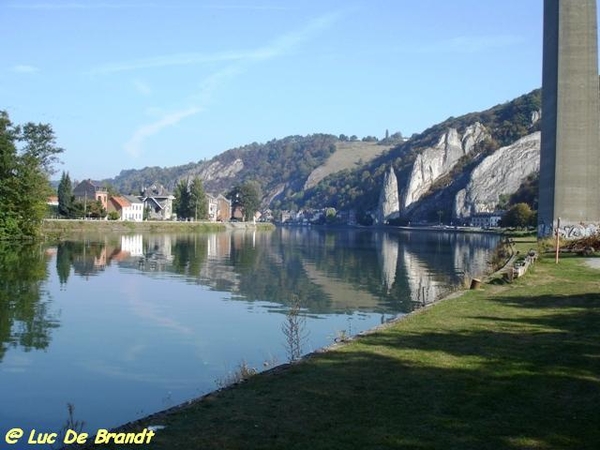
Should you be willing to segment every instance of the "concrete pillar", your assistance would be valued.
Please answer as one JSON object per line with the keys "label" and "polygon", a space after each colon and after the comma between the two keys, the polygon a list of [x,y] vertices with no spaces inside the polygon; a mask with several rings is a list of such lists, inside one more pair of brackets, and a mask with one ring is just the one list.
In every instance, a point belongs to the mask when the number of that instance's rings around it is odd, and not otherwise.
{"label": "concrete pillar", "polygon": [[542,83],[542,129],[538,223],[538,235],[543,236],[551,234],[560,216],[561,227],[567,230],[600,224],[600,134],[598,57],[596,0],[544,0],[543,78]]}

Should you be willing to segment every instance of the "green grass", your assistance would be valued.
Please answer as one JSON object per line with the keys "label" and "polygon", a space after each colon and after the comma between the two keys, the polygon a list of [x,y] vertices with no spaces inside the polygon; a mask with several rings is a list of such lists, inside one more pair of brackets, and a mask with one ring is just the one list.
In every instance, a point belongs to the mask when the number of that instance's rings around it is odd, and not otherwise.
{"label": "green grass", "polygon": [[485,284],[483,289],[445,300],[375,333],[364,336],[334,350],[313,355],[299,363],[254,376],[234,387],[218,392],[175,412],[143,421],[136,426],[166,425],[146,448],[155,449],[465,449],[600,449],[600,271],[586,268],[578,258],[562,258],[559,266],[549,257],[539,261],[524,278],[503,286]]}
{"label": "green grass", "polygon": [[[144,233],[148,232],[157,233],[179,233],[212,232],[227,231],[229,224],[224,223],[204,222],[151,221],[136,222],[122,221],[88,220],[45,220],[42,226],[42,235],[49,240],[59,240],[83,233]],[[255,228],[258,230],[270,230],[274,229],[274,225],[267,223],[261,223],[254,225],[250,223],[238,223],[235,228]]]}
{"label": "green grass", "polygon": [[365,164],[392,147],[388,145],[381,145],[376,142],[349,141],[347,142],[340,142],[336,143],[336,150],[328,159],[324,164],[316,168],[308,177],[305,188],[306,189],[316,186],[321,180],[330,175],[348,169],[355,169],[358,164]]}

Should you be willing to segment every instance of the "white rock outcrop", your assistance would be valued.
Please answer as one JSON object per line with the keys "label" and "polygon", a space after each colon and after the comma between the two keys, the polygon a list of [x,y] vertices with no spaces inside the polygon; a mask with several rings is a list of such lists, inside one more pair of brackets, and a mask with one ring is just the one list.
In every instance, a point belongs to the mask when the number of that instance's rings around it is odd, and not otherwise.
{"label": "white rock outcrop", "polygon": [[230,164],[224,164],[218,161],[213,162],[205,167],[203,167],[199,175],[202,179],[206,181],[210,181],[217,180],[223,178],[229,178],[234,176],[244,168],[244,164],[242,160],[238,158]]}
{"label": "white rock outcrop", "polygon": [[399,216],[399,196],[397,178],[392,166],[389,170],[385,175],[382,188],[380,195],[376,219],[378,224],[383,224],[390,220]]}
{"label": "white rock outcrop", "polygon": [[406,209],[419,200],[428,192],[436,180],[448,174],[462,157],[472,152],[476,144],[487,138],[489,134],[485,127],[477,122],[467,128],[462,137],[454,127],[449,129],[441,137],[435,146],[426,149],[416,157],[402,200],[402,208]]}
{"label": "white rock outcrop", "polygon": [[505,194],[509,195],[515,192],[526,177],[532,173],[539,170],[540,158],[540,144],[541,132],[535,132],[520,139],[511,145],[498,149],[491,155],[487,157],[475,168],[471,174],[470,180],[465,189],[458,192],[455,198],[453,215],[457,218],[464,218],[480,212],[492,212],[496,209],[500,195]]}

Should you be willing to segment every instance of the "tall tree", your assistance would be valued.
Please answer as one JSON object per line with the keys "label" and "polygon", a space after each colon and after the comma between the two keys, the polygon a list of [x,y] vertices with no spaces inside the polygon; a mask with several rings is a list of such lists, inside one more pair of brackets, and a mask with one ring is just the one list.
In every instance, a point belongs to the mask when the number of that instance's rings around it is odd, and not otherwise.
{"label": "tall tree", "polygon": [[195,220],[203,220],[207,219],[208,215],[208,206],[207,202],[206,195],[203,184],[199,177],[195,177],[189,186],[189,210]]}
{"label": "tall tree", "polygon": [[253,181],[248,181],[237,185],[227,194],[227,198],[232,201],[232,207],[237,207],[242,209],[245,221],[253,219],[255,213],[260,209],[261,190],[259,184]]}
{"label": "tall tree", "polygon": [[19,134],[19,140],[24,143],[22,151],[24,155],[27,155],[36,161],[39,168],[47,175],[52,175],[55,171],[53,165],[59,162],[58,155],[64,151],[64,149],[56,146],[56,141],[53,130],[49,124],[35,124],[30,122],[18,128]]}
{"label": "tall tree", "polygon": [[54,134],[50,125],[28,123],[22,127],[12,125],[6,111],[0,111],[0,197],[4,201],[0,213],[0,238],[34,237],[39,231],[40,226],[47,209],[46,203],[47,197],[52,193],[48,177],[53,171],[52,165],[58,160],[57,155],[62,152],[62,148],[56,147]]}
{"label": "tall tree", "polygon": [[175,212],[178,218],[190,218],[189,207],[190,199],[188,185],[188,180],[180,180],[175,189],[174,194],[175,199],[173,206]]}
{"label": "tall tree", "polygon": [[14,128],[9,118],[8,114],[4,111],[0,111],[0,199],[2,199],[2,208],[0,208],[0,238],[4,238],[20,234],[18,221],[16,220],[17,194],[17,190],[15,173],[18,159],[15,144],[15,135]]}
{"label": "tall tree", "polygon": [[68,173],[63,172],[58,187],[57,191],[58,197],[58,211],[61,216],[67,218],[72,218],[74,198],[73,193],[72,183]]}

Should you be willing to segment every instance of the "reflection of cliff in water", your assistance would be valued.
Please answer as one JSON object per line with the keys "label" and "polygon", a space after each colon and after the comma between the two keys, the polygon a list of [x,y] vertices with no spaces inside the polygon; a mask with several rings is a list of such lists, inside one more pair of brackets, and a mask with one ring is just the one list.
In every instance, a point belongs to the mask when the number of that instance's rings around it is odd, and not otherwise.
{"label": "reflection of cliff in water", "polygon": [[393,241],[400,248],[399,273],[397,277],[401,280],[406,280],[406,286],[401,290],[396,290],[397,295],[406,296],[412,305],[411,309],[421,307],[438,299],[463,285],[466,278],[470,276],[479,276],[487,271],[487,260],[490,249],[494,247],[499,238],[494,235],[455,233],[431,232],[403,232],[386,233],[383,242],[388,246],[394,246]]}
{"label": "reflection of cliff in water", "polygon": [[52,302],[42,285],[47,277],[47,268],[48,258],[39,245],[31,244],[22,244],[0,243],[0,362],[9,348],[21,347],[26,350],[47,348],[51,341],[51,335],[52,329],[59,327],[58,314],[52,311]]}
{"label": "reflection of cliff in water", "polygon": [[184,235],[147,235],[124,236],[115,241],[62,243],[58,248],[57,267],[61,281],[66,283],[71,264],[76,274],[87,276],[98,273],[115,261],[123,268],[139,271],[150,276],[172,274],[186,282],[201,285],[213,290],[231,293],[232,298],[248,301],[266,301],[289,306],[298,303],[311,313],[323,313],[367,310],[382,312],[410,311],[443,295],[448,288],[461,282],[463,272],[473,273],[483,265],[491,244],[488,236],[393,231],[387,232],[357,229],[330,232],[326,229],[292,228],[283,227],[271,232],[240,230],[230,232]]}

